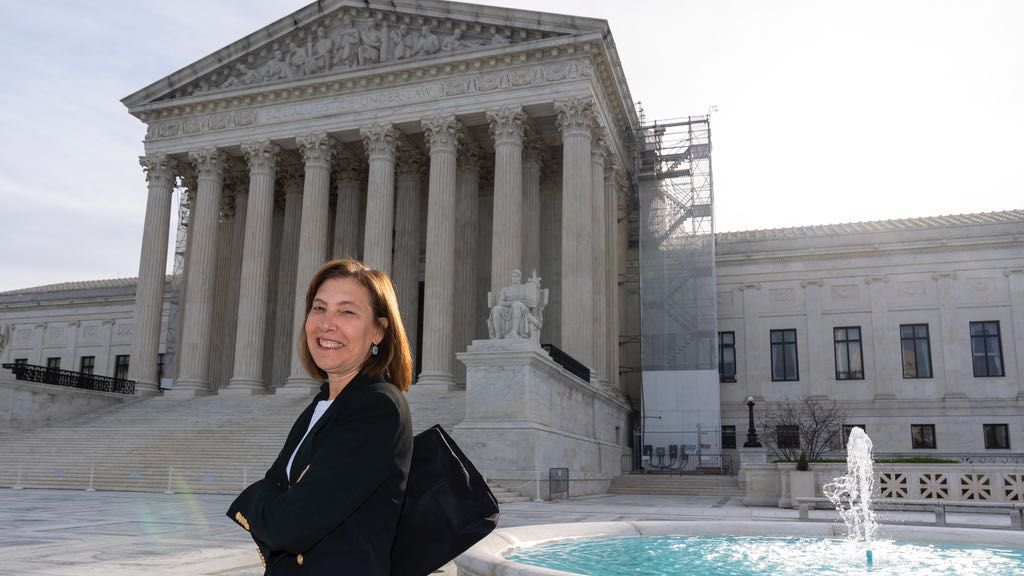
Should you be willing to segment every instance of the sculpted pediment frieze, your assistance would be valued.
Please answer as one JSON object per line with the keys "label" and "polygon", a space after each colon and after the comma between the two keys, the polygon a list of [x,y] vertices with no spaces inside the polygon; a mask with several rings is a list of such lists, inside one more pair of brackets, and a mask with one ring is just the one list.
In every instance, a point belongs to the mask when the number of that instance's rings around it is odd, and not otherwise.
{"label": "sculpted pediment frieze", "polygon": [[202,75],[157,99],[161,101],[245,88],[282,83],[390,64],[397,64],[501,47],[516,43],[563,35],[558,33],[497,26],[409,14],[358,9],[346,7],[324,16],[232,59],[229,63]]}

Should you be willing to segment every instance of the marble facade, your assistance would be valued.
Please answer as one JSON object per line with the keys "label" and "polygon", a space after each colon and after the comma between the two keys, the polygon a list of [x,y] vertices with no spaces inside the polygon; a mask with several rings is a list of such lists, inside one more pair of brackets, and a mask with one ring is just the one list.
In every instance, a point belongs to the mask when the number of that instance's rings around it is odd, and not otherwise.
{"label": "marble facade", "polygon": [[[626,241],[614,234],[617,212],[604,209],[606,192],[625,195],[620,166],[628,165],[625,136],[637,122],[606,21],[443,2],[338,2],[314,3],[123,99],[125,106],[148,126],[142,163],[148,180],[149,196],[140,267],[130,376],[142,391],[157,391],[155,360],[160,350],[162,297],[172,190],[183,185],[191,208],[183,288],[173,394],[184,396],[217,392],[307,391],[313,386],[290,350],[301,325],[306,282],[318,265],[331,257],[354,256],[392,274],[419,359],[418,385],[464,387],[464,370],[457,369],[455,355],[477,337],[486,337],[486,292],[502,285],[513,268],[527,275],[553,260],[560,262],[556,282],[545,278],[560,316],[546,321],[560,326],[541,336],[589,367],[606,387],[616,387],[603,360],[619,352],[602,321],[617,272],[595,248]],[[563,205],[559,221],[541,219],[554,200]]]}

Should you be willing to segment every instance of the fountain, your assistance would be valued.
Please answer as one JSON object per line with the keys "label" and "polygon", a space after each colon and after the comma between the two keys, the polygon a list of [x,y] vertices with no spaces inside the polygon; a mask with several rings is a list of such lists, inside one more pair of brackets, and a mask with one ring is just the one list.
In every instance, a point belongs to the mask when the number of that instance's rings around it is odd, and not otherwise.
{"label": "fountain", "polygon": [[873,463],[871,454],[873,446],[872,442],[862,428],[854,427],[850,432],[847,448],[847,474],[837,478],[823,487],[823,491],[843,519],[848,531],[848,538],[863,545],[868,567],[873,565],[873,554],[871,545],[877,531],[877,523],[870,505],[874,489]]}
{"label": "fountain", "polygon": [[595,576],[675,576],[717,574],[752,576],[803,576],[813,574],[859,574],[866,570],[879,576],[930,576],[934,574],[957,574],[977,576],[1024,574],[1024,538],[1019,532],[921,527],[886,526],[886,539],[877,539],[878,525],[871,507],[874,485],[871,439],[859,428],[853,428],[848,441],[847,472],[822,488],[846,524],[846,540],[837,524],[733,521],[660,521],[604,522],[527,526],[498,529],[456,560],[459,576],[495,576],[502,573],[523,576],[572,576],[581,574]]}

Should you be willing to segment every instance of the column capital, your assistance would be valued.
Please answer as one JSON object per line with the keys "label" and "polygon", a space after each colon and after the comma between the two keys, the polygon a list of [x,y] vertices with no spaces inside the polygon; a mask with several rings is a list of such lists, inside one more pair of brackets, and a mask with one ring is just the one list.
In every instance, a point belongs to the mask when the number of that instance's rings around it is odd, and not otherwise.
{"label": "column capital", "polygon": [[537,133],[535,129],[531,124],[527,123],[525,127],[523,144],[524,162],[531,163],[544,164],[544,146],[543,139]]}
{"label": "column capital", "polygon": [[508,143],[522,144],[527,117],[521,106],[510,106],[506,105],[494,110],[487,110],[486,115],[489,125],[489,132],[493,141],[497,145]]}
{"label": "column capital", "polygon": [[458,151],[458,163],[457,170],[465,172],[475,172],[479,173],[481,165],[480,165],[482,150],[475,140],[466,135]]}
{"label": "column capital", "polygon": [[603,165],[609,152],[606,129],[600,125],[595,125],[592,129],[592,134],[591,157],[593,163]]}
{"label": "column capital", "polygon": [[300,164],[291,161],[280,163],[276,172],[277,180],[281,188],[283,188],[286,195],[301,193],[304,173],[304,167]]}
{"label": "column capital", "polygon": [[365,159],[357,151],[353,150],[351,146],[344,144],[338,144],[335,149],[334,154],[333,175],[338,182],[359,182],[365,177],[366,173]]}
{"label": "column capital", "polygon": [[456,153],[464,134],[464,128],[461,122],[453,114],[449,115],[439,115],[420,121],[424,131],[424,137],[428,148],[431,152],[449,150]]}
{"label": "column capital", "polygon": [[557,100],[554,105],[556,113],[556,123],[563,136],[574,134],[584,134],[589,136],[591,128],[596,121],[593,109],[593,100],[589,97],[574,96],[565,99]]}
{"label": "column capital", "polygon": [[427,165],[425,157],[420,150],[413,145],[404,138],[401,138],[396,147],[396,174],[403,176],[421,176],[425,173],[425,169]]}
{"label": "column capital", "polygon": [[233,220],[236,213],[236,195],[233,193],[228,193],[223,193],[218,211],[219,222],[227,222]]}
{"label": "column capital", "polygon": [[335,140],[326,133],[311,133],[296,138],[300,153],[306,165],[330,165],[335,146]]}
{"label": "column capital", "polygon": [[280,155],[281,148],[268,139],[264,140],[254,140],[242,144],[241,148],[248,165],[250,172],[258,172],[267,173],[272,172],[276,169],[277,161]]}
{"label": "column capital", "polygon": [[395,156],[397,141],[401,134],[392,124],[385,124],[375,123],[368,127],[360,129],[360,132],[367,154],[371,160],[376,157],[381,157],[392,158]]}
{"label": "column capital", "polygon": [[189,157],[196,171],[197,179],[215,178],[218,179],[222,177],[229,157],[225,153],[214,147],[212,147],[188,152]]}
{"label": "column capital", "polygon": [[144,171],[147,182],[165,184],[169,185],[173,183],[174,173],[178,167],[178,162],[169,155],[165,153],[152,153],[147,155],[139,157],[139,162]]}

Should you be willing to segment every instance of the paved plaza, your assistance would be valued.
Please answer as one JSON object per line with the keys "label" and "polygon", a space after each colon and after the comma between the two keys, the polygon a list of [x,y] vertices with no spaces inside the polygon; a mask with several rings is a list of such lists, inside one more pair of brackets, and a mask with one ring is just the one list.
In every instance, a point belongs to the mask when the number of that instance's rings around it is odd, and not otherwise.
{"label": "paved plaza", "polygon": [[[213,495],[0,489],[0,575],[79,576],[136,576],[236,576],[261,574],[259,562],[249,536],[222,514],[233,497],[226,495]],[[774,508],[744,506],[736,499],[689,496],[608,495],[561,501],[508,503],[502,506],[501,527],[568,522],[628,520],[744,520],[766,522],[797,519],[797,511]],[[998,528],[1009,524],[1001,515],[950,515],[949,522],[962,522]],[[930,513],[881,513],[883,521],[905,523],[927,523]],[[823,520],[834,517],[833,511],[815,511],[812,519]],[[447,576],[455,576],[451,565],[442,572]]]}

